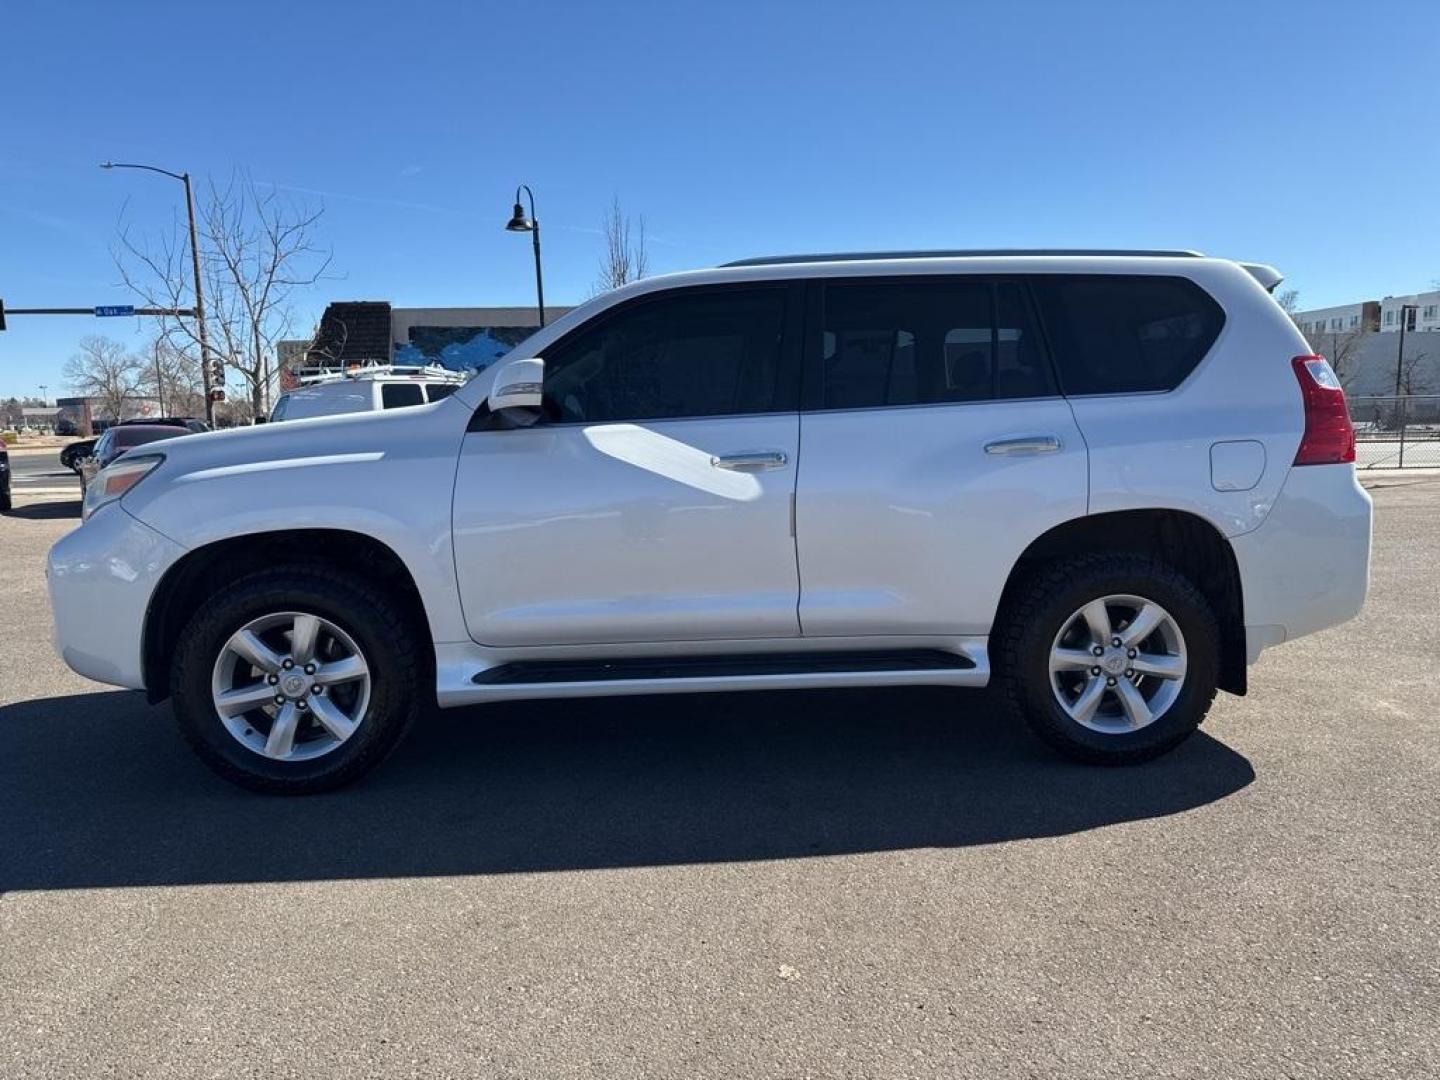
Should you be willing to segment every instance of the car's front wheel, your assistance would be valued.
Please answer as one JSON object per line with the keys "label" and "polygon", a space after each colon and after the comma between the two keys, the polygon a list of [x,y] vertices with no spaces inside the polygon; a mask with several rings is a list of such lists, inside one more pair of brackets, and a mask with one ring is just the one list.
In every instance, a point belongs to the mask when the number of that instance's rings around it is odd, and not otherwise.
{"label": "car's front wheel", "polygon": [[171,687],[177,724],[198,755],[223,777],[252,790],[300,795],[330,789],[354,780],[379,763],[396,746],[417,715],[424,696],[419,646],[414,630],[392,598],[357,578],[322,567],[266,570],[239,579],[204,602],[183,632],[172,663]]}
{"label": "car's front wheel", "polygon": [[1141,555],[1079,557],[1052,563],[1035,572],[1021,585],[1000,629],[997,658],[1003,689],[1010,703],[1042,740],[1069,756],[1093,763],[1128,764],[1149,760],[1173,748],[1190,735],[1202,721],[1216,692],[1219,648],[1218,623],[1208,601],[1192,582],[1167,564]]}

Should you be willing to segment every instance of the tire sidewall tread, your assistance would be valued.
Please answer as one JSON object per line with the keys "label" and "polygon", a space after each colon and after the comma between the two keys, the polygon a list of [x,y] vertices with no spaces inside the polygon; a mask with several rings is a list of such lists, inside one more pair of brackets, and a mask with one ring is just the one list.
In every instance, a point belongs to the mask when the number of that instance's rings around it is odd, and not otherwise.
{"label": "tire sidewall tread", "polygon": [[[1220,638],[1218,619],[1201,591],[1174,567],[1149,555],[1077,555],[1040,566],[1025,579],[1005,614],[1000,630],[996,659],[1001,691],[1008,711],[1022,719],[1041,740],[1069,757],[1092,764],[1127,765],[1147,761],[1166,753],[1190,736],[1203,720],[1217,691]],[[1160,603],[1175,619],[1185,639],[1187,658],[1185,686],[1170,708],[1155,722],[1133,733],[1109,734],[1093,731],[1071,718],[1055,699],[1050,682],[1049,655],[1053,640],[1066,619],[1086,603],[1104,595],[1135,594]]]}
{"label": "tire sidewall tread", "polygon": [[[419,635],[391,596],[356,575],[308,564],[303,567],[274,567],[248,574],[221,588],[197,608],[180,636],[171,667],[170,679],[174,716],[184,738],[207,765],[226,779],[250,790],[280,794],[309,794],[344,786],[372,769],[393,751],[416,720],[424,700],[424,671]],[[343,628],[361,648],[372,675],[370,701],[358,730],[337,749],[313,760],[292,763],[272,761],[246,748],[230,734],[214,709],[211,691],[212,670],[225,640],[245,623],[264,614],[297,609],[323,616]]]}

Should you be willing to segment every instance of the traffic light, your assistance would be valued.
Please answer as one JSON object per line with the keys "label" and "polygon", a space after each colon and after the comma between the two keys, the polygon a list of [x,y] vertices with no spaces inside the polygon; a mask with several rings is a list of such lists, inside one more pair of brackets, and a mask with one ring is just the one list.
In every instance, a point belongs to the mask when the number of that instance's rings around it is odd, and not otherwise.
{"label": "traffic light", "polygon": [[223,388],[225,381],[225,365],[223,359],[217,358],[213,358],[208,362],[209,374],[209,381],[212,387],[218,387]]}
{"label": "traffic light", "polygon": [[0,331],[4,331],[6,328],[5,312],[3,299],[0,299]]}

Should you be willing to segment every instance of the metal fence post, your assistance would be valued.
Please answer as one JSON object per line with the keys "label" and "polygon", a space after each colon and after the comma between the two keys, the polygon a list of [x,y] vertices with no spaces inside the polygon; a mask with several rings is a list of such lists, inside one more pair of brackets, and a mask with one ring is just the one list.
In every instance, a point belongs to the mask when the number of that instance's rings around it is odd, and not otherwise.
{"label": "metal fence post", "polygon": [[1397,418],[1400,439],[1398,465],[1399,468],[1404,468],[1405,451],[1406,443],[1407,411],[1408,397],[1397,397]]}

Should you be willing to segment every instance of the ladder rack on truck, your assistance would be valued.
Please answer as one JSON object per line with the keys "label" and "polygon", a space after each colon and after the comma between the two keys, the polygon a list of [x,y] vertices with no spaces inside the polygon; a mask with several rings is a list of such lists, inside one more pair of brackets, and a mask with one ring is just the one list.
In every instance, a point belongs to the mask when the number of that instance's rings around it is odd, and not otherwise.
{"label": "ladder rack on truck", "polygon": [[309,386],[344,380],[372,380],[380,378],[409,379],[424,379],[430,381],[463,384],[469,378],[466,373],[453,370],[437,363],[419,364],[352,364],[342,365],[327,365],[293,368],[290,373],[296,387]]}

